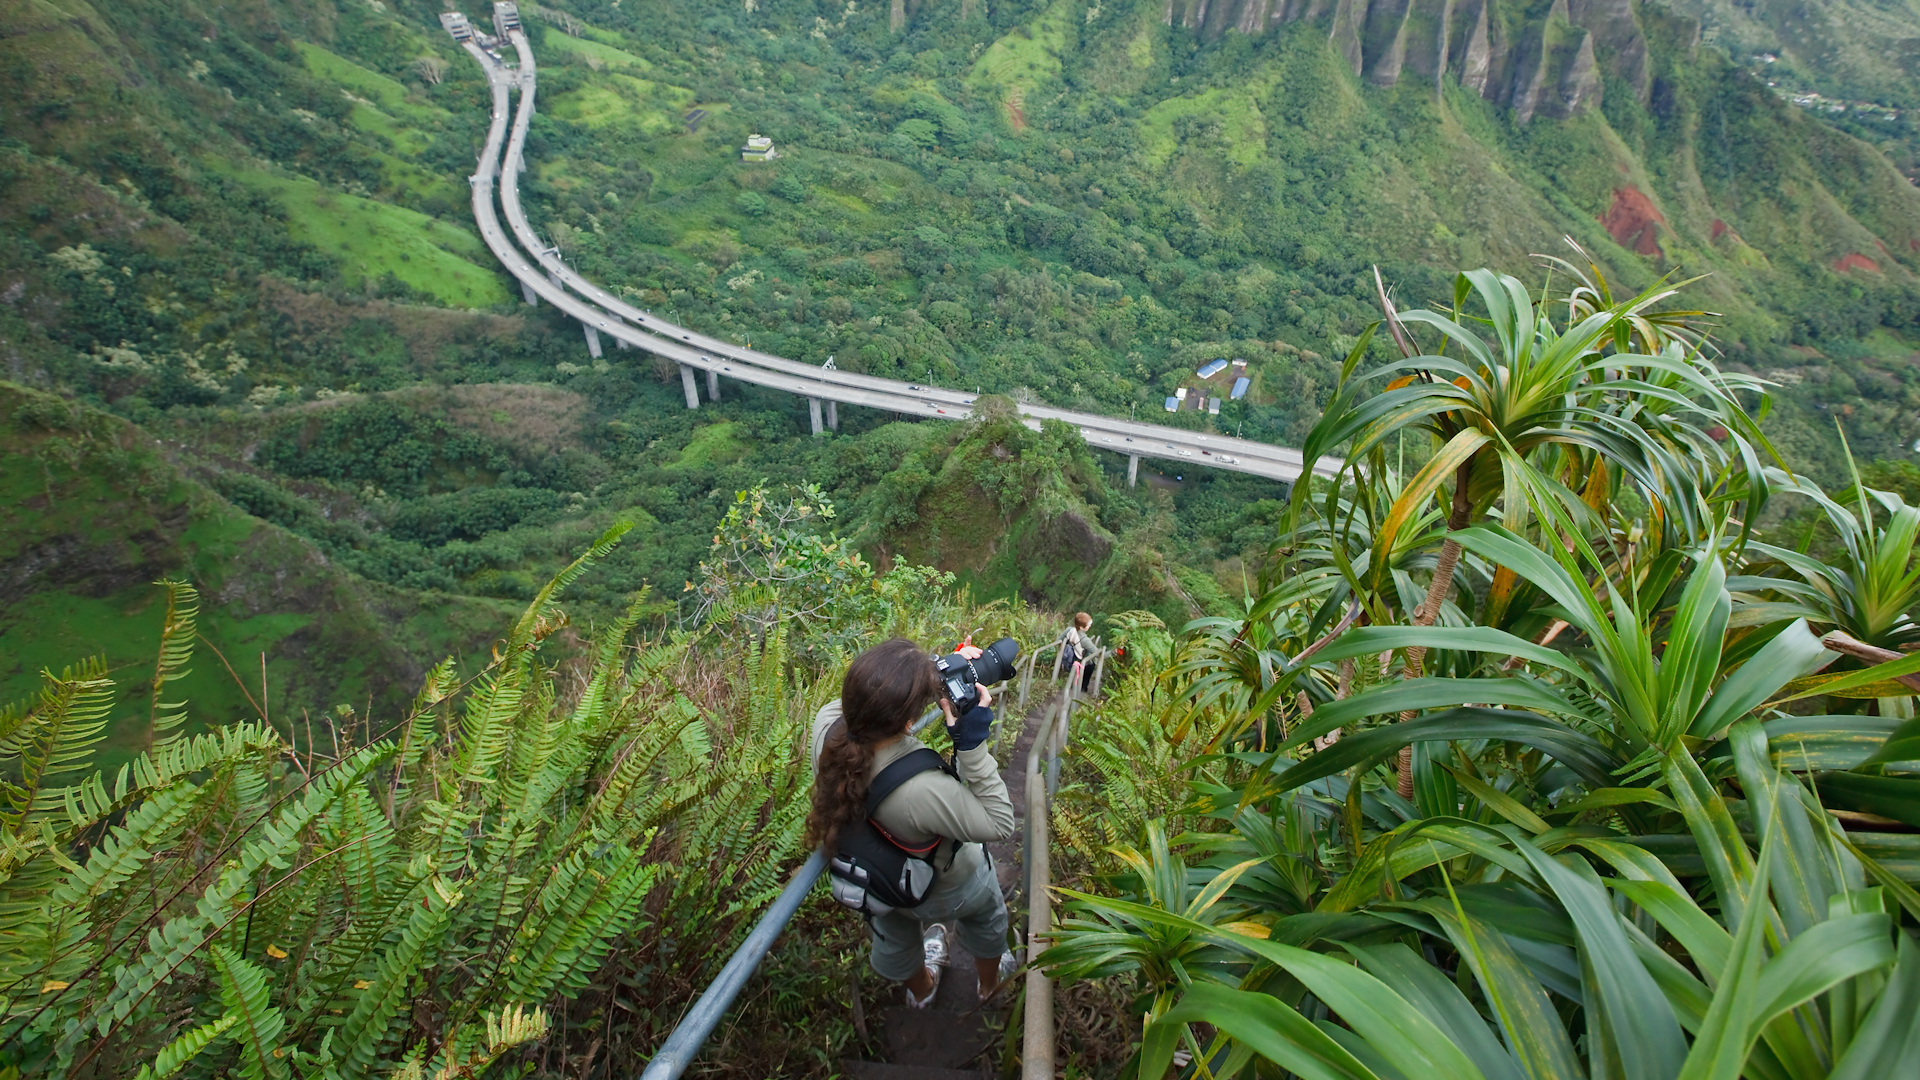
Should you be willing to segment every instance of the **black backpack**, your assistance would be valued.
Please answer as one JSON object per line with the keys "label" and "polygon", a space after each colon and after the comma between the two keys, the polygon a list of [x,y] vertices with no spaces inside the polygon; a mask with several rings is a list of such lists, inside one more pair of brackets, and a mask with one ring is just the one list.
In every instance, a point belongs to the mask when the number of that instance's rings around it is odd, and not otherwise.
{"label": "black backpack", "polygon": [[931,859],[942,838],[937,837],[925,845],[913,845],[893,838],[872,817],[884,800],[909,779],[924,772],[948,769],[941,754],[923,746],[892,762],[873,781],[867,793],[864,820],[843,828],[836,842],[837,849],[829,864],[832,894],[837,902],[869,917],[885,915],[896,909],[916,907],[926,899],[939,874]]}

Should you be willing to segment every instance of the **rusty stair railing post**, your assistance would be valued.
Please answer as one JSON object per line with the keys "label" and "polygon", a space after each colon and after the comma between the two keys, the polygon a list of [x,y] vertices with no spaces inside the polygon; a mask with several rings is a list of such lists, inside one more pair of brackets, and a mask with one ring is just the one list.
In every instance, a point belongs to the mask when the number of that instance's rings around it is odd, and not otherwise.
{"label": "rusty stair railing post", "polygon": [[1056,731],[1064,732],[1064,721],[1071,704],[1064,696],[1054,707],[1033,740],[1026,759],[1026,843],[1023,853],[1028,873],[1027,973],[1023,1031],[1022,1080],[1054,1080],[1055,1041],[1052,981],[1032,962],[1051,933],[1049,788],[1042,783],[1042,759],[1045,755],[1050,773],[1054,767]]}

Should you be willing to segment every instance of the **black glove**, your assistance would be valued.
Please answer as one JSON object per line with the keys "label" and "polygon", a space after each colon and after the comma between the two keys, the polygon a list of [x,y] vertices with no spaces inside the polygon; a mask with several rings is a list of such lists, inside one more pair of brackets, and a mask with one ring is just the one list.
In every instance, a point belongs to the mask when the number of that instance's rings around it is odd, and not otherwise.
{"label": "black glove", "polygon": [[961,752],[972,750],[988,739],[994,718],[991,708],[977,705],[946,727],[956,751]]}

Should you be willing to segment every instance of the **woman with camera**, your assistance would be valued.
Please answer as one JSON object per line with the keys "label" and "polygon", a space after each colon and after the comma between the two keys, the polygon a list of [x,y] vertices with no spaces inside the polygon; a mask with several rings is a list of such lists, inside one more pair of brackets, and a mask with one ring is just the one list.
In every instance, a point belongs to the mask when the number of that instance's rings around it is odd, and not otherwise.
{"label": "woman with camera", "polygon": [[[862,652],[847,669],[839,699],[824,706],[816,716],[811,743],[815,780],[806,842],[832,853],[844,830],[859,828],[864,818],[890,842],[907,851],[925,852],[937,875],[920,903],[869,915],[872,966],[882,977],[906,984],[909,1004],[922,1009],[931,1003],[948,954],[945,930],[937,923],[952,922],[960,947],[974,957],[983,1000],[1013,971],[1017,961],[1005,947],[1009,915],[990,861],[981,843],[1009,838],[1016,828],[1012,803],[988,743],[993,716],[986,687],[978,687],[979,703],[961,713],[944,691],[940,672],[928,653],[906,639],[893,639]],[[923,747],[908,730],[929,704],[938,702],[956,753],[950,771],[937,766],[913,773],[870,809],[869,789],[888,767]],[[967,645],[959,654],[974,660],[982,651]]]}

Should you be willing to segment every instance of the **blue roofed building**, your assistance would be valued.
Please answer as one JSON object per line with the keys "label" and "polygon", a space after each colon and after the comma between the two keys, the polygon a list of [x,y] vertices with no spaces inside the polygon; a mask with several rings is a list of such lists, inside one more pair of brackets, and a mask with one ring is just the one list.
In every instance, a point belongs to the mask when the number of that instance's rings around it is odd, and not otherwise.
{"label": "blue roofed building", "polygon": [[1197,369],[1197,375],[1203,379],[1212,377],[1227,367],[1228,362],[1225,358],[1213,360]]}
{"label": "blue roofed building", "polygon": [[1242,398],[1250,387],[1250,379],[1246,376],[1240,376],[1234,380],[1230,394],[1230,400],[1238,400]]}

